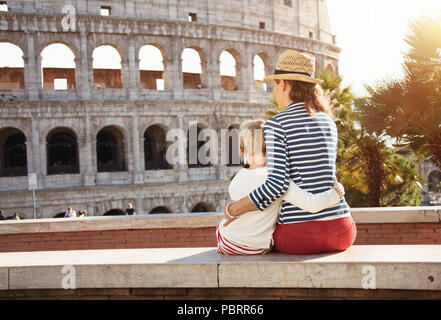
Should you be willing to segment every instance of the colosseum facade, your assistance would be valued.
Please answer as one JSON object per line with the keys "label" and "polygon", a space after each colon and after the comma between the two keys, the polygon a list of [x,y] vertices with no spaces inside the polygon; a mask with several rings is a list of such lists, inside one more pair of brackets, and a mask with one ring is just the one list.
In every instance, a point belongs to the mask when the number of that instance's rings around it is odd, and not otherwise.
{"label": "colosseum facade", "polygon": [[[0,71],[0,205],[6,217],[18,210],[22,217],[32,218],[34,214],[33,195],[29,188],[28,174],[36,177],[35,204],[37,218],[52,217],[71,206],[76,210],[87,210],[89,215],[97,216],[124,209],[130,201],[139,214],[166,212],[180,213],[208,211],[221,211],[227,197],[228,182],[241,166],[229,158],[228,163],[187,163],[171,164],[164,160],[166,149],[171,143],[165,139],[168,130],[177,128],[189,134],[191,124],[199,131],[209,128],[218,133],[219,154],[228,149],[230,154],[236,152],[233,133],[226,139],[221,139],[222,132],[233,132],[246,119],[263,117],[271,104],[271,85],[266,86],[255,74],[256,58],[263,63],[265,75],[273,72],[278,55],[289,47],[315,56],[316,70],[327,68],[337,71],[340,50],[335,44],[335,37],[331,32],[325,0],[227,0],[223,1],[197,0],[121,0],[117,1],[55,0],[0,0],[0,45],[7,45],[15,49],[22,66],[1,65]],[[120,58],[120,68],[100,67],[94,53],[101,47],[109,48]],[[65,66],[51,67],[51,58],[44,57],[44,50],[55,44],[65,48],[69,59]],[[158,69],[146,67],[139,54],[146,48],[157,50],[161,57]],[[220,73],[221,55],[225,52],[234,58],[235,73],[228,75]],[[184,50],[196,54],[199,71],[190,72],[183,67]],[[5,59],[5,52],[0,52],[0,61]]]}

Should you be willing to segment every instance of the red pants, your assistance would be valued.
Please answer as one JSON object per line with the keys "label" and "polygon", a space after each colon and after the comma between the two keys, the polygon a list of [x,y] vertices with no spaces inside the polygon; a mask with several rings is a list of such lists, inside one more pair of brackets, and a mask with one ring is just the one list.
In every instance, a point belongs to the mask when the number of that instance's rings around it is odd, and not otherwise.
{"label": "red pants", "polygon": [[273,238],[275,243],[275,249],[280,252],[292,254],[312,254],[339,251],[345,250],[354,243],[356,235],[356,226],[351,216],[339,219],[324,221],[311,221],[298,223],[284,224],[278,224],[273,234]]}

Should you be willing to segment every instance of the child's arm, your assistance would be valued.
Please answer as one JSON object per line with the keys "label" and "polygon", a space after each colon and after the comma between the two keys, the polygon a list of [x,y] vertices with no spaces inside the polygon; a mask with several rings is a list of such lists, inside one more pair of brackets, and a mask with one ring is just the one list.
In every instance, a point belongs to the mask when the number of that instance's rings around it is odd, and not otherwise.
{"label": "child's arm", "polygon": [[[340,201],[340,197],[334,188],[327,191],[316,194],[314,194],[302,189],[290,179],[289,187],[287,192],[282,199],[308,212],[315,213],[332,206]],[[344,195],[344,188],[339,182],[338,184],[343,193]]]}

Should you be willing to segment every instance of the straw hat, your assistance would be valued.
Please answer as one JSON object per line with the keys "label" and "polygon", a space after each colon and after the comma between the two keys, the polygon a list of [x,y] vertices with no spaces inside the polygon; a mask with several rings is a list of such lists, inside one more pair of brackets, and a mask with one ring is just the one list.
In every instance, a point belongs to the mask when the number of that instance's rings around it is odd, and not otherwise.
{"label": "straw hat", "polygon": [[315,63],[314,58],[306,54],[298,52],[294,50],[288,50],[284,52],[279,58],[276,65],[276,69],[273,75],[266,76],[264,79],[266,81],[272,81],[276,79],[290,80],[294,80],[312,83],[321,83],[322,80],[314,78],[313,77],[315,67]]}

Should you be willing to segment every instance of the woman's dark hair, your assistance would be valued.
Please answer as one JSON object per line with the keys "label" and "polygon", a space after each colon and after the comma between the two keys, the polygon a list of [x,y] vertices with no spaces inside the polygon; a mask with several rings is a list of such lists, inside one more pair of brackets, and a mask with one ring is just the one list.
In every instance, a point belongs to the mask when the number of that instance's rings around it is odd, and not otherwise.
{"label": "woman's dark hair", "polygon": [[[304,102],[306,110],[310,115],[314,116],[316,112],[323,112],[331,116],[331,111],[329,106],[324,97],[322,88],[318,85],[314,83],[309,83],[301,81],[291,80],[284,80],[287,81],[291,88],[289,95],[290,99],[295,103]],[[275,80],[277,84],[279,80]]]}

